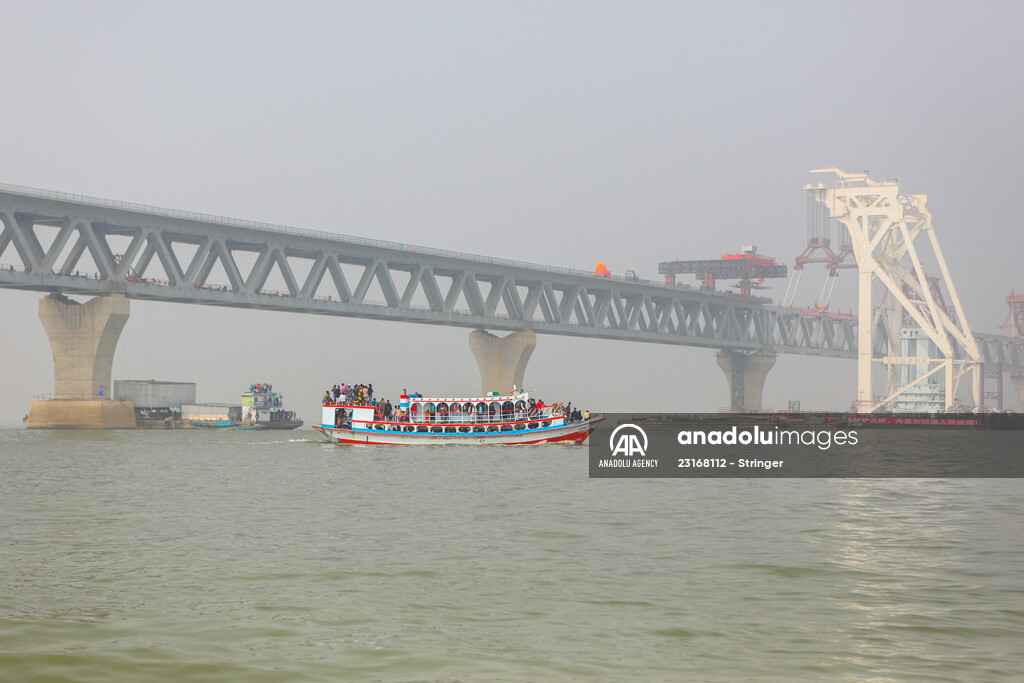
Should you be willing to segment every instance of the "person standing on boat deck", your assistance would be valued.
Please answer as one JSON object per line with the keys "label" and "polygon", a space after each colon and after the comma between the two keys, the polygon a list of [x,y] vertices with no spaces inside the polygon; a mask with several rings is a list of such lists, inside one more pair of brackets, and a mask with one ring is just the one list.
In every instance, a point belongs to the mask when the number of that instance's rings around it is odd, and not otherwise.
{"label": "person standing on boat deck", "polygon": [[323,399],[325,403],[327,403],[331,402],[331,390],[326,390],[328,391],[325,391],[324,399]]}

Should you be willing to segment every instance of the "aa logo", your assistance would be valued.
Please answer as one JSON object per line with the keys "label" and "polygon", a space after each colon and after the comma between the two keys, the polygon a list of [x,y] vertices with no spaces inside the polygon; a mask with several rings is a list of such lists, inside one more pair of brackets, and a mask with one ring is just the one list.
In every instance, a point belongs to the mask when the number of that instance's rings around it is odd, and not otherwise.
{"label": "aa logo", "polygon": [[612,450],[611,456],[621,455],[627,457],[644,457],[648,446],[648,438],[643,429],[634,424],[628,423],[617,426],[610,435],[609,446]]}

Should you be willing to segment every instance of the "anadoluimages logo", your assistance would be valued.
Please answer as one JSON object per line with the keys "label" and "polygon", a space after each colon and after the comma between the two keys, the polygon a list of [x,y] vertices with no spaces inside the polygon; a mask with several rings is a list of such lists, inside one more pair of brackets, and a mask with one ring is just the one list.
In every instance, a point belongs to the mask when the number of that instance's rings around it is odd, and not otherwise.
{"label": "anadoluimages logo", "polygon": [[609,440],[610,457],[603,454],[598,458],[592,461],[592,465],[599,469],[611,468],[615,469],[648,470],[656,470],[658,466],[658,459],[646,457],[649,444],[648,436],[644,429],[633,423],[621,423],[611,433]]}
{"label": "anadoluimages logo", "polygon": [[644,457],[648,446],[648,437],[644,430],[635,424],[625,423],[615,428],[611,434],[609,441],[612,456],[639,457]]}

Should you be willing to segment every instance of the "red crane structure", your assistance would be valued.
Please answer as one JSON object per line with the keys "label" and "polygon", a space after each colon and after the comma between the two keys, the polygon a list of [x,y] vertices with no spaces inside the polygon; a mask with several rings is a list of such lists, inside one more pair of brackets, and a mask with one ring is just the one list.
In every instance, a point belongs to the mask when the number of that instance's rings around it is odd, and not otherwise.
{"label": "red crane structure", "polygon": [[739,279],[737,284],[742,295],[749,297],[752,289],[764,289],[763,281],[767,278],[787,278],[787,267],[773,258],[758,254],[755,245],[744,245],[738,253],[727,253],[719,259],[683,261],[678,260],[659,263],[659,273],[665,275],[666,285],[675,285],[675,277],[679,274],[692,274],[702,281],[702,286],[714,291],[716,279]]}
{"label": "red crane structure", "polygon": [[1006,297],[1006,301],[1010,309],[1005,322],[1001,327],[1013,329],[1017,337],[1024,337],[1024,295],[1017,295],[1012,290],[1010,295]]}

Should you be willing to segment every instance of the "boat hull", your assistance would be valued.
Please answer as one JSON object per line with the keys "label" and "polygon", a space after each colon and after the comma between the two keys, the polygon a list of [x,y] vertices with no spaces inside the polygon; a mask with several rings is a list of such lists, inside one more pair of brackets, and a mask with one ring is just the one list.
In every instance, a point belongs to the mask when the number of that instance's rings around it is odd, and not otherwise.
{"label": "boat hull", "polygon": [[582,444],[594,430],[604,416],[597,416],[585,421],[561,426],[515,432],[470,433],[463,434],[453,433],[429,433],[337,428],[316,424],[312,427],[325,436],[331,443],[373,445],[453,445],[457,444],[480,445],[530,445],[550,443]]}
{"label": "boat hull", "polygon": [[208,421],[188,420],[189,424],[196,428],[205,429],[237,429],[238,423],[231,421],[220,421],[212,422]]}
{"label": "boat hull", "polygon": [[300,419],[298,420],[284,420],[268,422],[262,422],[258,423],[262,429],[279,430],[293,430],[299,428],[305,423]]}

